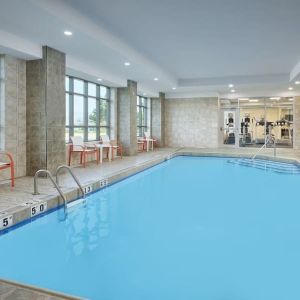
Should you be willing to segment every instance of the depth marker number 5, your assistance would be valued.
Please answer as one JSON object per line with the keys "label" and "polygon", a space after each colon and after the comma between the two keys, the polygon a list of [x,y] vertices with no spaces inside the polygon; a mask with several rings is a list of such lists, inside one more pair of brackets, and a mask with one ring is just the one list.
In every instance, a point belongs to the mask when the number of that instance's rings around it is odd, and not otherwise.
{"label": "depth marker number 5", "polygon": [[10,215],[2,218],[0,218],[0,230],[3,229],[10,227],[13,223],[13,217],[14,216]]}
{"label": "depth marker number 5", "polygon": [[42,202],[44,203],[41,203],[31,206],[31,215],[32,217],[41,213],[42,213],[47,210],[47,202]]}

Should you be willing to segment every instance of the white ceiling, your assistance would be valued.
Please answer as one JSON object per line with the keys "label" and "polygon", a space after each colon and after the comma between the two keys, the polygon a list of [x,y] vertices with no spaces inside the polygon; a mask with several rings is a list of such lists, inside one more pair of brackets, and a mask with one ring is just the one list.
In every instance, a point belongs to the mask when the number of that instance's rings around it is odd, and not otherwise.
{"label": "white ceiling", "polygon": [[159,64],[179,78],[221,77],[239,75],[250,75],[289,72],[300,58],[299,20],[300,1],[290,0],[281,1],[267,0],[197,0],[171,0],[167,1],[131,0],[91,0],[87,1],[77,0],[64,0],[65,2],[81,11],[100,26],[104,26],[127,41],[139,51],[146,54],[149,58]]}
{"label": "white ceiling", "polygon": [[[67,53],[67,63],[69,72],[82,75],[88,74],[89,79],[103,78],[105,83],[114,86],[125,86],[127,78],[138,81],[140,92],[145,92],[149,95],[154,95],[161,91],[167,92],[167,96],[182,97],[189,95],[227,95],[229,83],[234,83],[238,95],[258,94],[254,96],[265,96],[279,94],[293,95],[300,94],[300,86],[293,85],[293,92],[286,90],[291,83],[290,76],[294,80],[299,77],[300,45],[299,18],[300,0],[197,0],[138,0],[0,0],[0,51],[13,54],[25,58],[39,57],[38,47],[45,44]],[[73,32],[73,36],[68,38],[62,34],[67,28]],[[132,66],[126,67],[122,64],[126,61],[130,61]],[[160,81],[153,81],[153,77],[158,77]],[[171,89],[176,86],[176,90]]]}

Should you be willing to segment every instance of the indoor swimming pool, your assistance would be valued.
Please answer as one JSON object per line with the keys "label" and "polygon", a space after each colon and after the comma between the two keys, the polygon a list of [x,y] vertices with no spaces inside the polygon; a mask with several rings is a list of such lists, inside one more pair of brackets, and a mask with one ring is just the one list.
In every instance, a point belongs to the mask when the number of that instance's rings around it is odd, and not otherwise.
{"label": "indoor swimming pool", "polygon": [[193,299],[218,300],[222,299],[237,300],[300,299],[300,199],[299,195],[300,175],[274,172],[231,163],[225,158],[179,156],[101,190],[88,196],[86,206],[74,206],[65,221],[60,221],[61,210],[57,210],[0,236],[0,277],[46,288],[90,299],[109,300],[169,300]]}

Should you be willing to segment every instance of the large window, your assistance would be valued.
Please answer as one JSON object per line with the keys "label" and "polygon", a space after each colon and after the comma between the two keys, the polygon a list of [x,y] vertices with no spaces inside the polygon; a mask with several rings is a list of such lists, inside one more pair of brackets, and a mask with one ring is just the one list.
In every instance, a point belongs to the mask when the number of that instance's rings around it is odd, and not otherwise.
{"label": "large window", "polygon": [[147,131],[147,98],[139,96],[137,96],[137,135],[138,137],[142,137],[144,136],[144,132]]}
{"label": "large window", "polygon": [[[223,116],[223,138],[224,144],[233,145],[243,147],[261,147],[266,143],[268,138],[272,137],[276,143],[276,147],[293,147],[293,107],[294,97],[274,97],[261,97],[251,98],[229,99],[220,99],[220,105]],[[269,146],[274,146],[271,142]]]}
{"label": "large window", "polygon": [[68,76],[66,78],[66,142],[69,142],[70,136],[81,136],[86,141],[100,140],[100,135],[109,134],[110,114],[109,116],[110,108],[109,110],[110,102],[110,88],[97,84],[76,78]]}

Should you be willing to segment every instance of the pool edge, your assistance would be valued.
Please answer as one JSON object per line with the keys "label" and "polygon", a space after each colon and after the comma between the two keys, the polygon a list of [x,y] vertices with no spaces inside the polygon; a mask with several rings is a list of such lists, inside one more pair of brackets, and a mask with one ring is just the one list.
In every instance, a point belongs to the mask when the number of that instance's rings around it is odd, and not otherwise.
{"label": "pool edge", "polygon": [[[33,285],[25,284],[16,281],[0,278],[0,288],[1,286],[5,286],[10,288],[9,292],[9,297],[14,297],[14,292],[16,292],[19,294],[20,290],[23,291],[30,291],[32,295],[36,296],[36,299],[38,299],[38,296],[42,296],[55,297],[55,299],[66,300],[84,300],[87,298],[83,298],[71,295],[64,293],[51,290],[44,288],[38,287]],[[2,299],[3,294],[2,296],[0,293],[0,299]]]}
{"label": "pool edge", "polygon": [[[152,159],[137,165],[123,169],[122,170],[111,174],[106,178],[108,180],[108,184],[101,187],[101,181],[105,180],[102,178],[89,183],[93,188],[92,194],[102,189],[126,179],[137,174],[174,158],[179,156],[202,157],[233,158],[251,158],[251,155],[243,154],[235,154],[207,152],[188,151],[183,148],[181,148],[157,158]],[[31,217],[29,207],[24,207],[20,208],[16,207],[18,209],[14,213],[18,217],[17,222],[8,228],[0,231],[0,237],[5,234],[40,218],[59,209],[62,206],[61,203],[60,197],[56,195],[49,195],[41,200],[50,204],[47,211],[37,216]],[[79,300],[84,298],[73,296],[58,292],[32,285],[25,284],[10,280],[0,278],[0,283],[11,285],[24,290],[29,290],[37,293],[38,294],[44,293],[61,299]],[[256,158],[274,161],[291,163],[300,166],[299,160],[277,157],[273,157],[262,155],[260,155]],[[68,202],[76,201],[80,195],[80,191],[76,188],[72,188],[66,193]]]}
{"label": "pool edge", "polygon": [[[91,185],[92,189],[92,194],[113,184],[135,175],[148,169],[175,157],[181,156],[202,157],[239,158],[250,158],[253,156],[249,154],[218,153],[206,151],[189,151],[182,148],[178,148],[172,152],[164,155],[158,158],[151,159],[138,165],[132,166],[110,174],[105,178],[98,179],[85,184],[85,186]],[[0,219],[11,215],[13,219],[13,224],[7,228],[0,230],[0,236],[1,236],[24,225],[33,221],[62,207],[62,199],[57,195],[45,195],[45,197],[37,199],[40,202],[47,202],[47,210],[44,212],[36,216],[31,216],[30,206],[24,206],[20,205],[3,211],[0,215]],[[278,157],[273,157],[265,155],[258,155],[257,159],[263,159],[272,161],[283,162],[294,164],[300,167],[300,163],[298,160],[294,159]],[[68,188],[64,190],[68,203],[75,201],[80,198],[81,194],[79,188]],[[106,181],[105,185],[102,181]]]}

